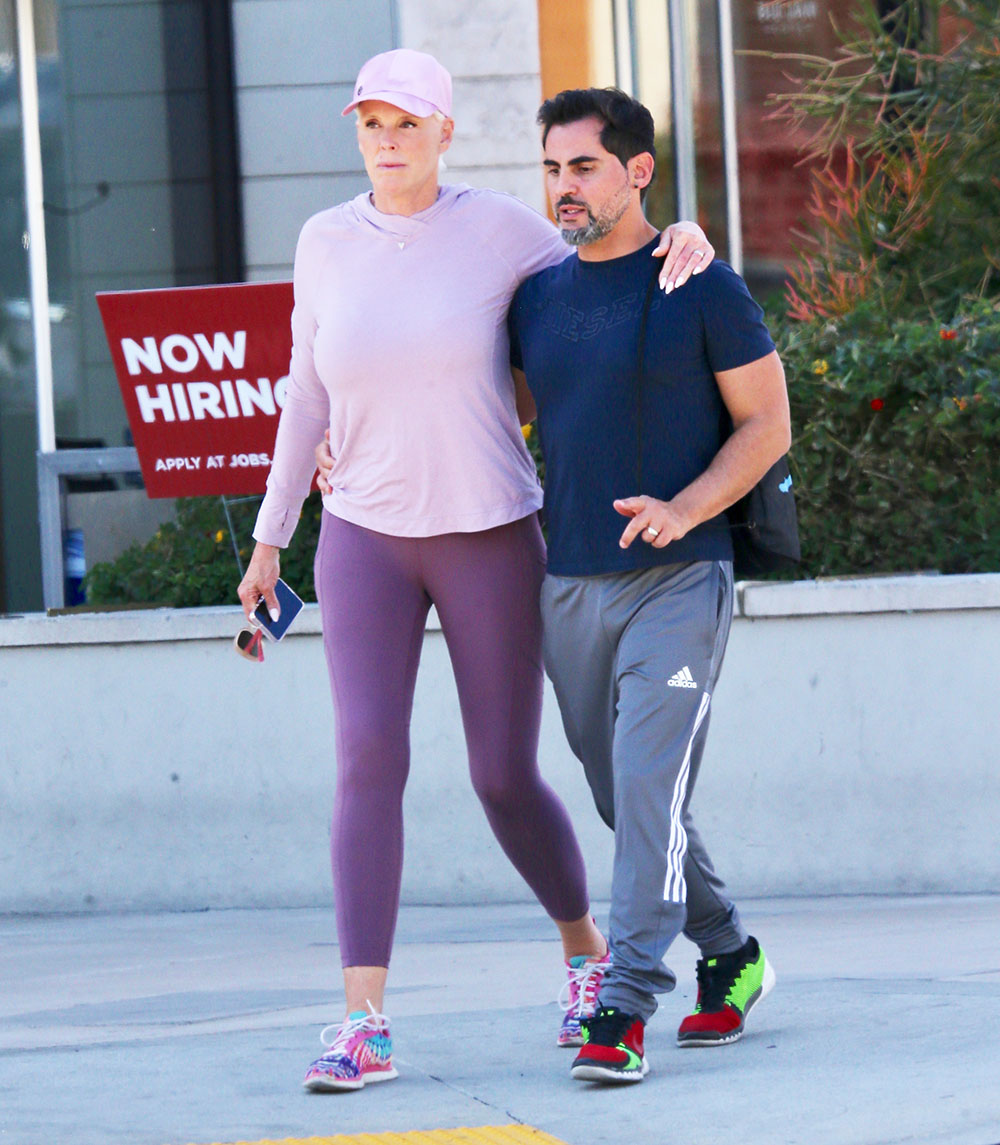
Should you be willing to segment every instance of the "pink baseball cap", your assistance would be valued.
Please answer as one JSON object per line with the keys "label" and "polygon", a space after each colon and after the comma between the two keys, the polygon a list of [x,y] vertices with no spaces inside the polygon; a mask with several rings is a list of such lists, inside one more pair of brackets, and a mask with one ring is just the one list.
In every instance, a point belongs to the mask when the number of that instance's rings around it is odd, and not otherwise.
{"label": "pink baseball cap", "polygon": [[363,65],[358,75],[351,102],[344,108],[342,115],[349,115],[362,101],[375,100],[386,102],[419,117],[429,117],[437,110],[450,118],[452,103],[452,79],[446,69],[431,55],[409,49],[397,49],[374,56]]}

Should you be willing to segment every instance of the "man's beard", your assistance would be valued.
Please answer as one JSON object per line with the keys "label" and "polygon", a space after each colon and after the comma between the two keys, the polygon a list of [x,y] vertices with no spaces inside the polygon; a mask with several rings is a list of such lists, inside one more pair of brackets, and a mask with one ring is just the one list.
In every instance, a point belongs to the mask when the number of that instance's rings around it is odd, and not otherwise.
{"label": "man's beard", "polygon": [[561,200],[558,206],[569,205],[584,207],[588,219],[587,226],[569,229],[560,228],[561,237],[569,245],[577,247],[588,245],[601,239],[611,232],[621,219],[628,208],[630,200],[630,189],[627,183],[623,186],[621,195],[607,203],[600,214],[595,215],[587,205],[567,197]]}

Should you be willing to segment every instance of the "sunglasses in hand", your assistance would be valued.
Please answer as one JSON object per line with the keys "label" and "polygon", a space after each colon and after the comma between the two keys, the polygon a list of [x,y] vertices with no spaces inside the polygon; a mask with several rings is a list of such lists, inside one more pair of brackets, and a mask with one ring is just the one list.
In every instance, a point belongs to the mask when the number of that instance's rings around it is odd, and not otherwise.
{"label": "sunglasses in hand", "polygon": [[263,642],[263,629],[252,629],[248,627],[240,630],[234,638],[234,646],[238,653],[249,660],[260,662],[264,661]]}
{"label": "sunglasses in hand", "polygon": [[263,637],[277,641],[282,639],[303,605],[302,599],[280,578],[274,587],[279,607],[278,620],[273,620],[262,597],[247,627],[240,630],[234,638],[234,647],[240,655],[249,660],[259,662],[264,661],[263,644]]}

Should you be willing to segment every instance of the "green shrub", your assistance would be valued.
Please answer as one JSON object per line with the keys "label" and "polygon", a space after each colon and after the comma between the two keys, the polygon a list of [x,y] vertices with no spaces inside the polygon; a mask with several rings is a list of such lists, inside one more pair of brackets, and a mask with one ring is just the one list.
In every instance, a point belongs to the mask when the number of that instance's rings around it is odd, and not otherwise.
{"label": "green shrub", "polygon": [[[112,562],[96,565],[86,576],[85,588],[88,604],[158,604],[179,607],[238,603],[236,589],[241,579],[221,497],[178,499],[176,521],[164,524],[147,544],[132,546]],[[322,511],[319,493],[313,492],[306,500],[292,543],[281,554],[282,576],[304,600],[315,601],[312,565]],[[252,530],[260,501],[259,497],[230,503],[230,510],[244,568],[253,549]]]}
{"label": "green shrub", "polygon": [[933,569],[948,573],[996,571],[1000,562],[1000,303],[972,300],[947,327],[927,318],[892,319],[877,305],[862,304],[841,318],[805,323],[786,320],[772,324],[788,377],[794,437],[790,456],[800,517],[803,553],[800,576],[901,572]]}
{"label": "green shrub", "polygon": [[[935,569],[948,574],[1000,570],[1000,303],[970,301],[948,327],[927,319],[892,319],[877,306],[864,304],[841,318],[806,323],[775,317],[770,324],[785,365],[791,403],[794,439],[790,456],[799,511],[804,556],[798,577]],[[163,525],[148,544],[132,547],[111,563],[95,566],[86,578],[89,603],[155,603],[174,606],[235,604],[239,574],[220,498],[179,500],[177,521]],[[292,544],[282,554],[282,575],[307,600],[314,600],[312,565],[322,508],[316,493],[307,500]],[[256,499],[230,506],[244,564],[252,548],[251,531],[259,503]],[[539,463],[537,433],[527,439]]]}
{"label": "green shrub", "polygon": [[996,0],[901,0],[890,6],[859,0],[833,59],[786,56],[793,90],[774,97],[775,115],[805,141],[804,157],[813,163],[810,220],[787,289],[788,314],[771,321],[787,373],[793,421],[792,469],[796,484],[804,558],[800,576],[936,570],[953,573],[1000,570],[1000,410],[1000,302],[997,297],[1000,191],[995,162],[1000,144],[1000,41],[996,35]]}
{"label": "green shrub", "polygon": [[[795,577],[936,570],[959,573],[1000,570],[1000,302],[968,300],[945,327],[928,317],[894,318],[874,302],[863,303],[843,317],[802,322],[778,314],[768,321],[785,365],[792,411],[793,443],[790,455],[800,519],[804,560]],[[239,576],[222,501],[218,497],[179,500],[176,522],[165,524],[147,544],[130,548],[112,563],[94,566],[86,578],[89,603],[155,603],[174,606],[235,604]],[[323,507],[315,492],[306,501],[292,544],[282,554],[282,575],[307,600],[315,600],[311,566]],[[251,532],[259,503],[257,498],[229,505],[244,564],[252,548]],[[532,430],[527,443],[543,472],[536,433]]]}

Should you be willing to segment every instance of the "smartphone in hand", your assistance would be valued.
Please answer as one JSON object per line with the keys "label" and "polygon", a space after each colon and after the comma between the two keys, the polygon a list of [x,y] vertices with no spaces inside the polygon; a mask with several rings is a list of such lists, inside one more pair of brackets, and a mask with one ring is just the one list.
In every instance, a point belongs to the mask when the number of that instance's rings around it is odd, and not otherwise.
{"label": "smartphone in hand", "polygon": [[296,617],[303,607],[303,601],[280,577],[275,586],[275,593],[277,597],[280,613],[277,621],[272,620],[269,614],[266,602],[262,599],[255,610],[251,622],[262,630],[266,636],[275,641],[281,640]]}

